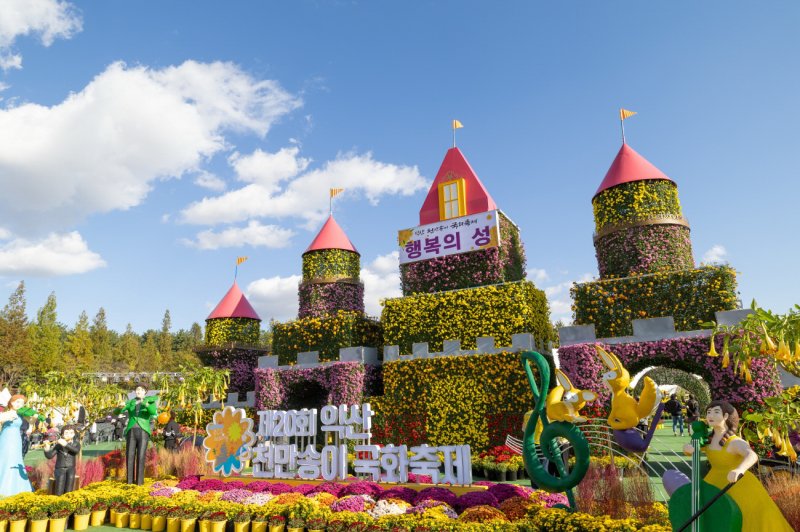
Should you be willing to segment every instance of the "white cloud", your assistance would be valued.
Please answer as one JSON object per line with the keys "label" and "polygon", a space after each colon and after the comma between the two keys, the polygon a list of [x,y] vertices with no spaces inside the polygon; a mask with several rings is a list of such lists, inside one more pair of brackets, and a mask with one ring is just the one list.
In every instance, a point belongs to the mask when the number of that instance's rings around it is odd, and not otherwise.
{"label": "white cloud", "polygon": [[200,171],[194,182],[195,185],[217,192],[225,191],[226,185],[225,181],[215,175],[205,171]]}
{"label": "white cloud", "polygon": [[62,0],[1,0],[0,5],[1,14],[0,19],[0,68],[7,70],[13,68],[21,68],[22,62],[21,55],[13,51],[13,45],[18,37],[29,35],[37,35],[44,46],[49,46],[57,38],[69,38],[82,29],[82,22],[73,5]]}
{"label": "white cloud", "polygon": [[208,230],[198,233],[196,241],[190,240],[183,240],[184,244],[204,250],[212,250],[223,248],[247,246],[256,247],[281,248],[289,245],[291,238],[295,235],[294,231],[273,225],[263,225],[252,219],[246,227],[231,227],[219,232]]}
{"label": "white cloud", "polygon": [[594,277],[589,273],[584,273],[575,280],[571,280],[544,287],[543,289],[548,299],[550,310],[550,318],[552,322],[556,322],[560,320],[566,324],[572,323],[572,302],[569,291],[574,282],[581,283],[591,281]]}
{"label": "white cloud", "polygon": [[75,231],[68,233],[60,234],[52,233],[42,240],[35,242],[24,239],[15,239],[0,246],[0,275],[55,276],[78,274],[87,272],[106,265],[105,261],[98,254],[91,251],[79,233]]}
{"label": "white cloud", "polygon": [[369,265],[362,267],[360,276],[365,288],[365,310],[368,315],[375,316],[380,316],[382,309],[380,303],[382,299],[398,297],[402,296],[399,269],[399,254],[396,250],[388,254],[376,257]]}
{"label": "white cloud", "polygon": [[529,268],[526,273],[527,279],[531,280],[536,284],[540,284],[550,279],[550,277],[545,269]]}
{"label": "white cloud", "polygon": [[51,107],[31,103],[0,110],[0,213],[0,224],[16,224],[15,231],[59,227],[79,220],[89,214],[129,208],[142,203],[154,181],[201,170],[200,166],[214,154],[228,147],[223,133],[227,131],[248,132],[264,136],[277,119],[301,105],[300,99],[284,91],[275,81],[255,79],[231,63],[202,63],[188,61],[180,65],[157,70],[114,63],[80,91]]}
{"label": "white cloud", "polygon": [[711,264],[715,264],[723,263],[727,262],[727,251],[725,247],[721,245],[716,244],[704,253],[702,260],[703,263]]}
{"label": "white cloud", "polygon": [[12,237],[12,233],[8,230],[2,227],[0,227],[0,240],[6,240]]}
{"label": "white cloud", "polygon": [[269,278],[260,279],[250,283],[246,288],[245,294],[264,322],[268,322],[272,319],[279,321],[285,321],[297,318],[298,308],[298,286],[303,277],[297,274],[289,277],[283,277],[277,276]]}
{"label": "white cloud", "polygon": [[[332,187],[342,187],[346,189],[345,196],[352,194],[363,194],[371,204],[377,204],[382,195],[410,195],[429,186],[416,167],[402,166],[375,161],[371,153],[359,154],[341,154],[321,167],[290,178],[295,169],[302,172],[309,161],[298,157],[297,147],[291,147],[270,155],[256,152],[249,156],[236,158],[231,164],[238,165],[239,179],[250,183],[243,187],[215,197],[207,197],[190,205],[182,212],[183,220],[188,223],[214,225],[220,223],[233,223],[256,217],[300,217],[307,228],[315,228],[328,214],[328,189]],[[282,189],[278,189],[278,181],[290,179]]]}

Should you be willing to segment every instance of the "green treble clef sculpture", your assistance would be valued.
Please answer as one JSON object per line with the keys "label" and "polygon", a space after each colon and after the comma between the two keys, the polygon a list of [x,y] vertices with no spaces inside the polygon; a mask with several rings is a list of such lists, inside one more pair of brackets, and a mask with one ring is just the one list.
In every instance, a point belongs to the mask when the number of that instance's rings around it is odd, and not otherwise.
{"label": "green treble clef sculpture", "polygon": [[[550,368],[545,359],[540,353],[529,351],[521,354],[523,366],[530,384],[534,400],[533,411],[525,427],[523,442],[523,457],[525,465],[533,484],[540,489],[550,492],[566,492],[571,508],[575,509],[575,502],[572,490],[584,477],[588,469],[590,461],[589,444],[582,432],[572,423],[561,421],[550,422],[546,413],[546,398],[550,385]],[[573,467],[568,472],[562,457],[558,438],[566,439],[572,446],[575,457]],[[536,425],[540,420],[543,427],[539,440],[542,456],[555,465],[558,476],[550,474],[540,460],[535,439]],[[531,367],[532,363],[536,368],[539,378],[538,385]]]}

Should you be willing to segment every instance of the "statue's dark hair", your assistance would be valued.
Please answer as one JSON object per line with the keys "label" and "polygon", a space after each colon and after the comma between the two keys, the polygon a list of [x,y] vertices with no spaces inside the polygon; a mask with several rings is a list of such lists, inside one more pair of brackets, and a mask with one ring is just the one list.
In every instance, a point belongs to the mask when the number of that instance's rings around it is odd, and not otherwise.
{"label": "statue's dark hair", "polygon": [[720,446],[724,446],[727,441],[730,437],[735,436],[738,430],[739,420],[739,416],[737,411],[733,405],[727,401],[721,400],[716,400],[710,402],[706,408],[706,411],[717,406],[722,410],[723,414],[728,414],[728,417],[726,421],[726,430],[720,442]]}

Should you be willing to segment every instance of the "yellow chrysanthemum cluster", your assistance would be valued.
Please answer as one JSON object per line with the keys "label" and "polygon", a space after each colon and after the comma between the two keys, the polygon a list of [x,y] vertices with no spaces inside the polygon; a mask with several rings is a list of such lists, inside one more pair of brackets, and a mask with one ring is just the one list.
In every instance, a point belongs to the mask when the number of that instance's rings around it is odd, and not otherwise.
{"label": "yellow chrysanthemum cluster", "polygon": [[657,217],[683,217],[677,191],[677,187],[673,182],[666,180],[643,180],[621,184],[605,190],[596,196],[592,201],[596,228],[596,232],[600,232],[605,226],[624,224]]}
{"label": "yellow chrysanthemum cluster", "polygon": [[249,345],[257,345],[259,341],[260,331],[260,323],[258,320],[249,318],[214,318],[207,320],[206,331],[206,340],[205,342],[207,346],[220,346],[227,345],[234,342]]}

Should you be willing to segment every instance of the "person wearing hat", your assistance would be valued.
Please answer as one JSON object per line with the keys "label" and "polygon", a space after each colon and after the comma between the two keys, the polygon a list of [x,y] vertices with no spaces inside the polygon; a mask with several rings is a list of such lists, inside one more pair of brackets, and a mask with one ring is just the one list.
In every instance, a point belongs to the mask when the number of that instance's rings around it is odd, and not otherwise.
{"label": "person wearing hat", "polygon": [[17,394],[10,397],[8,404],[8,409],[0,414],[0,423],[2,427],[0,431],[0,497],[8,497],[23,492],[32,492],[32,487],[24,465],[22,451],[22,440],[20,436],[20,428],[22,424],[22,417],[16,412],[25,406],[26,396]]}

